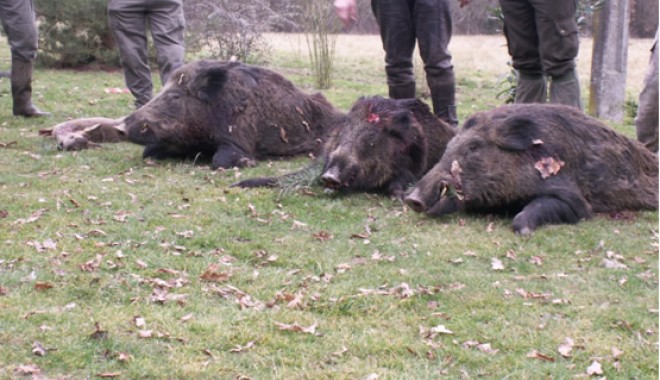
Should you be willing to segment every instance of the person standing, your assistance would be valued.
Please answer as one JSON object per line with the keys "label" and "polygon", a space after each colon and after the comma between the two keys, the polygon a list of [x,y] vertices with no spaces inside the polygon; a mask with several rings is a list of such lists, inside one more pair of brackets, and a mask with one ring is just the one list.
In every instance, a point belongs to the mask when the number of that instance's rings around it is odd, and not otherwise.
{"label": "person standing", "polygon": [[123,66],[126,85],[134,96],[136,109],[149,102],[153,95],[153,86],[150,67],[148,62],[147,27],[149,27],[156,51],[161,83],[165,83],[173,71],[184,63],[184,42],[185,20],[182,5],[182,0],[108,0],[108,12],[109,26],[118,45]]}
{"label": "person standing", "polygon": [[32,0],[0,0],[0,19],[9,43],[11,52],[11,71],[10,78],[13,103],[13,114],[17,116],[32,117],[47,116],[51,114],[40,110],[32,103],[32,84],[33,66],[37,55],[38,43],[38,34],[34,14]]}
{"label": "person standing", "polygon": [[[417,43],[423,63],[431,96],[434,113],[441,119],[454,126],[458,124],[455,101],[455,79],[451,55],[447,49],[452,33],[452,25],[450,0],[371,0],[371,7],[380,29],[381,38],[385,52],[385,68],[390,98],[396,99],[415,98],[415,80],[413,68],[413,52]],[[337,0],[334,5],[338,16],[346,24],[353,22],[357,16],[355,0]]]}
{"label": "person standing", "polygon": [[653,152],[657,154],[659,146],[658,142],[659,106],[659,74],[658,67],[659,63],[658,52],[658,32],[657,30],[651,51],[651,55],[644,81],[642,90],[639,96],[638,111],[635,120],[637,139]]}
{"label": "person standing", "polygon": [[[578,25],[575,19],[577,8],[577,0],[499,0],[504,18],[504,32],[514,68],[518,71],[519,77],[517,82],[515,103],[543,103],[548,102],[568,105],[583,110],[575,61],[579,47]],[[462,8],[472,0],[458,0]]]}

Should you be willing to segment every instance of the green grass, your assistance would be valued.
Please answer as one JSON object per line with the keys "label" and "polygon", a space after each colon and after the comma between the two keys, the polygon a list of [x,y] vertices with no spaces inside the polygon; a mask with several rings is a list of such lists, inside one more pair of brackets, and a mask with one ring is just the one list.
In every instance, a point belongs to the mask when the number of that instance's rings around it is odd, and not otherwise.
{"label": "green grass", "polygon": [[[10,116],[11,98],[4,90],[0,101],[0,143],[17,142],[0,150],[0,378],[16,378],[21,365],[35,364],[46,378],[85,378],[114,373],[119,378],[147,378],[362,379],[376,373],[379,379],[468,378],[572,378],[583,375],[594,360],[602,364],[606,378],[658,378],[658,212],[631,213],[626,220],[614,220],[603,214],[581,224],[543,227],[527,239],[512,234],[511,219],[460,214],[434,220],[408,211],[397,201],[371,194],[329,196],[317,188],[278,199],[277,191],[265,189],[242,190],[228,187],[238,178],[283,173],[308,165],[308,158],[264,163],[255,168],[212,172],[204,162],[143,162],[140,147],[118,143],[79,153],[58,152],[52,142],[38,137],[37,130],[70,117],[125,115],[131,108],[131,95],[108,95],[102,90],[123,85],[121,72],[36,71],[36,104],[55,114],[49,119],[27,120]],[[336,65],[342,74],[324,95],[344,110],[360,95],[386,94],[381,63],[343,58]],[[460,118],[497,103],[496,75],[459,73]],[[309,74],[299,59],[277,52],[269,65],[311,92]],[[231,276],[227,282],[209,282],[200,278],[212,263]],[[278,330],[278,323],[317,326],[315,334]],[[570,357],[563,358],[557,350],[568,336],[576,342]],[[628,269],[607,269],[602,260],[616,255]],[[489,343],[495,354],[468,347],[470,342]],[[45,357],[34,355],[31,348],[36,341],[47,349]],[[532,349],[553,358],[553,362],[527,357]],[[445,325],[453,334],[426,334],[437,325]],[[506,269],[492,270],[491,259],[500,258]],[[157,300],[163,286],[170,286],[164,303]],[[613,126],[632,137],[630,124]],[[139,330],[152,330],[151,338],[140,338]],[[286,307],[297,294],[301,300],[296,307]],[[138,328],[134,318],[143,317],[147,325]],[[369,231],[368,241],[354,236]],[[612,347],[624,352],[615,359]],[[232,353],[236,347],[252,347]]]}

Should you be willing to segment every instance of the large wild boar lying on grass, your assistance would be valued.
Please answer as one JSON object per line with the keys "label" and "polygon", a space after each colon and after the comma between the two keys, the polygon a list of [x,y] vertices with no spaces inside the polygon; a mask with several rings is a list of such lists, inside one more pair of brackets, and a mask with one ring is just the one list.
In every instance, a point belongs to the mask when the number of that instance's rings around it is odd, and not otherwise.
{"label": "large wild boar lying on grass", "polygon": [[125,132],[130,141],[145,146],[143,156],[159,159],[193,157],[199,155],[212,157],[212,169],[255,165],[256,160],[268,157],[291,156],[314,151],[322,146],[322,141],[344,116],[320,94],[309,95],[300,90],[282,76],[272,71],[235,62],[198,61],[181,66],[173,73],[163,89],[154,99],[127,117],[119,128]]}
{"label": "large wild boar lying on grass", "polygon": [[[344,124],[331,135],[324,147],[324,153],[321,159],[323,168],[319,178],[324,187],[335,190],[378,191],[394,196],[401,197],[408,186],[418,179],[439,161],[449,141],[455,134],[454,129],[434,116],[426,104],[416,99],[396,100],[379,97],[359,98],[352,107]],[[242,187],[276,186],[283,177],[260,178],[244,180],[235,185]]]}
{"label": "large wild boar lying on grass", "polygon": [[490,111],[478,113],[467,120],[462,129],[450,143],[441,161],[422,178],[405,201],[413,210],[435,216],[451,213],[462,209],[476,211],[504,211],[517,213],[513,221],[514,232],[527,235],[540,225],[558,223],[574,223],[591,216],[593,212],[611,212],[625,210],[654,210],[658,208],[658,159],[640,144],[612,130],[597,120],[565,105],[507,105]]}

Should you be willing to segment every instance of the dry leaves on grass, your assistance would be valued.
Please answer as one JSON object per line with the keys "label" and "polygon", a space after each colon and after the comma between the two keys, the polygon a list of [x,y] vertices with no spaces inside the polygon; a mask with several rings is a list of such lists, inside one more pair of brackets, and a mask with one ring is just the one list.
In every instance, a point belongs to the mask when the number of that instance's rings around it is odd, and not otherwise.
{"label": "dry leaves on grass", "polygon": [[494,355],[500,351],[497,349],[493,349],[490,343],[481,343],[477,341],[465,341],[462,346],[467,349],[470,349],[475,348],[479,351],[483,352],[490,355]]}
{"label": "dry leaves on grass", "polygon": [[28,365],[20,364],[22,365],[18,365],[14,370],[14,373],[19,376],[38,375],[41,373],[41,369],[36,365],[32,364],[26,364]]}
{"label": "dry leaves on grass", "polygon": [[526,355],[529,358],[537,359],[543,361],[554,362],[555,358],[552,357],[544,354],[534,349]]}
{"label": "dry leaves on grass", "polygon": [[39,341],[35,341],[32,346],[32,353],[37,356],[42,357],[46,355],[49,350],[44,347]]}
{"label": "dry leaves on grass", "polygon": [[105,372],[103,373],[99,373],[95,375],[102,378],[112,378],[121,376],[122,373],[120,372]]}
{"label": "dry leaves on grass", "polygon": [[558,347],[558,351],[562,356],[567,358],[571,357],[571,353],[574,346],[574,342],[572,338],[568,337],[566,337],[563,343]]}
{"label": "dry leaves on grass", "polygon": [[598,375],[602,375],[603,373],[602,365],[597,361],[594,360],[591,364],[586,370],[587,375],[591,376]]}
{"label": "dry leaves on grass", "polygon": [[330,232],[323,230],[320,231],[312,235],[314,239],[319,241],[321,242],[325,242],[332,239],[334,237],[333,236]]}
{"label": "dry leaves on grass", "polygon": [[546,179],[552,175],[556,175],[565,164],[566,163],[560,160],[556,160],[551,157],[545,157],[540,159],[540,160],[536,162],[534,167],[540,172],[542,179]]}
{"label": "dry leaves on grass", "polygon": [[297,323],[290,324],[286,324],[278,322],[274,322],[280,331],[289,331],[293,332],[304,333],[319,336],[315,329],[319,326],[316,322],[308,327],[305,327]]}
{"label": "dry leaves on grass", "polygon": [[211,282],[225,282],[232,278],[232,273],[228,272],[220,271],[220,266],[214,263],[210,263],[205,272],[200,275],[200,279]]}
{"label": "dry leaves on grass", "polygon": [[246,351],[250,349],[255,346],[255,341],[249,341],[245,346],[237,345],[233,348],[229,350],[229,352],[234,353],[241,353]]}
{"label": "dry leaves on grass", "polygon": [[228,300],[232,300],[239,305],[240,310],[251,309],[262,310],[266,307],[265,303],[257,299],[252,298],[251,296],[246,293],[235,287],[230,285],[222,287],[218,287],[213,285],[208,290]]}
{"label": "dry leaves on grass", "polygon": [[43,208],[38,210],[31,214],[31,216],[25,219],[18,219],[12,223],[15,225],[20,225],[25,224],[32,223],[40,219],[48,210],[49,209]]}
{"label": "dry leaves on grass", "polygon": [[498,271],[499,270],[503,270],[505,269],[504,265],[501,260],[500,260],[497,258],[491,258],[491,266],[492,270]]}

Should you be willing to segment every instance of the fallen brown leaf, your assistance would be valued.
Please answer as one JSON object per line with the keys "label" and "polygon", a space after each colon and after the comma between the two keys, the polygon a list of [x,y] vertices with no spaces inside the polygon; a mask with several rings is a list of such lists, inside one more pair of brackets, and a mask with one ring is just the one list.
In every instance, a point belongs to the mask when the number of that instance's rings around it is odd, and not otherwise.
{"label": "fallen brown leaf", "polygon": [[124,352],[120,352],[117,356],[117,360],[120,362],[128,362],[132,360],[133,359],[132,355],[129,354]]}
{"label": "fallen brown leaf", "polygon": [[591,364],[587,369],[586,371],[587,375],[591,376],[596,375],[602,375],[603,373],[602,365],[597,361],[594,360]]}
{"label": "fallen brown leaf", "polygon": [[44,208],[38,210],[31,214],[31,216],[25,219],[19,219],[13,222],[14,225],[21,224],[25,224],[32,223],[40,219],[48,210],[49,209]]}
{"label": "fallen brown leaf", "polygon": [[323,242],[327,241],[333,238],[332,233],[331,235],[328,231],[322,230],[314,234],[313,235],[313,236],[315,239],[320,241]]}
{"label": "fallen brown leaf", "polygon": [[491,268],[494,270],[503,270],[505,269],[503,264],[502,261],[497,258],[491,258]]}
{"label": "fallen brown leaf", "polygon": [[52,283],[48,282],[36,282],[34,286],[35,290],[39,291],[43,291],[48,290],[53,288],[54,286]]}
{"label": "fallen brown leaf", "polygon": [[526,355],[529,358],[538,359],[543,361],[554,362],[555,360],[554,358],[547,355],[543,354],[538,351],[534,349]]}
{"label": "fallen brown leaf", "polygon": [[46,355],[47,351],[40,342],[36,341],[35,341],[32,346],[32,352],[34,355],[42,357]]}
{"label": "fallen brown leaf", "polygon": [[20,376],[34,375],[38,375],[41,373],[41,369],[37,366],[33,364],[31,364],[25,365],[21,364],[14,369],[14,373]]}
{"label": "fallen brown leaf", "polygon": [[565,164],[562,160],[556,160],[551,157],[545,157],[536,162],[534,167],[540,172],[542,179],[546,179],[552,175],[556,175]]}
{"label": "fallen brown leaf", "polygon": [[97,376],[103,378],[112,378],[121,376],[121,372],[103,372],[105,373],[100,373],[95,376]]}
{"label": "fallen brown leaf", "polygon": [[229,352],[236,353],[240,353],[248,350],[252,348],[255,344],[255,342],[253,341],[249,341],[245,346],[237,345],[233,348],[229,350]]}
{"label": "fallen brown leaf", "polygon": [[90,339],[94,339],[97,340],[106,339],[108,334],[108,332],[104,330],[101,329],[100,325],[97,321],[95,324],[95,331],[90,335]]}
{"label": "fallen brown leaf", "polygon": [[220,267],[218,264],[210,263],[205,272],[200,275],[200,279],[211,282],[225,282],[229,280],[233,275],[229,272],[219,272]]}
{"label": "fallen brown leaf", "polygon": [[275,322],[275,324],[280,330],[284,331],[288,331],[304,333],[316,335],[317,322],[310,326],[306,327],[302,326],[297,323],[290,324],[286,324],[278,322]]}
{"label": "fallen brown leaf", "polygon": [[566,337],[563,343],[558,347],[558,351],[562,356],[567,358],[571,356],[571,352],[574,346],[574,341],[570,337]]}

